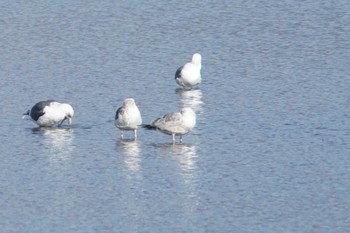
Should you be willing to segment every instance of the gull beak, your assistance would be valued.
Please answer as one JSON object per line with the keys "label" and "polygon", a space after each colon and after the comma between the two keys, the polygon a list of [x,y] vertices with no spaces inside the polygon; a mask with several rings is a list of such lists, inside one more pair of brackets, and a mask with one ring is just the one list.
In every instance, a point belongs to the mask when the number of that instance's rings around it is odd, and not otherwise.
{"label": "gull beak", "polygon": [[71,125],[72,123],[72,118],[70,117],[67,118],[68,122],[68,125]]}

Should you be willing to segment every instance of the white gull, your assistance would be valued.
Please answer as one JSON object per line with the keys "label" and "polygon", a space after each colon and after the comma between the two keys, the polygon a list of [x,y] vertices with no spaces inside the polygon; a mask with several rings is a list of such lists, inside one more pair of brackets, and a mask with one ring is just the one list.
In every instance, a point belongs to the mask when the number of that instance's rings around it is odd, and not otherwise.
{"label": "white gull", "polygon": [[72,123],[72,118],[74,114],[74,111],[71,105],[64,103],[60,103],[54,100],[48,100],[46,101],[41,101],[37,103],[29,110],[25,113],[22,115],[26,116],[30,116],[33,121],[41,127],[50,127],[57,124],[60,127],[65,120],[67,120],[69,125],[73,124]]}
{"label": "white gull", "polygon": [[138,126],[142,124],[142,120],[140,111],[136,105],[135,100],[131,98],[124,99],[123,106],[119,108],[116,112],[115,119],[115,126],[121,130],[120,135],[121,139],[123,139],[123,131],[133,131],[134,133],[134,139],[138,138],[137,137],[137,130]]}
{"label": "white gull", "polygon": [[175,79],[178,85],[188,89],[192,89],[194,85],[195,86],[198,85],[201,81],[201,56],[199,53],[195,53],[192,57],[192,61],[178,68],[175,74]]}
{"label": "white gull", "polygon": [[180,136],[180,141],[182,144],[182,136],[186,134],[191,131],[194,127],[196,123],[196,115],[194,111],[190,108],[188,107],[184,107],[186,108],[182,108],[180,112],[174,112],[168,113],[163,116],[156,119],[150,124],[143,125],[144,128],[152,130],[157,130],[163,133],[168,135],[172,135],[173,143],[175,143],[175,136]]}

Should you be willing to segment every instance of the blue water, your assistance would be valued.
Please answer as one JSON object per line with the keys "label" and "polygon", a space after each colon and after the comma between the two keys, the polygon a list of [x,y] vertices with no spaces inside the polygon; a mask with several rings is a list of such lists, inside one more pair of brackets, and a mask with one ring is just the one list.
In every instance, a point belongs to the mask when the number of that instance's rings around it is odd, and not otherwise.
{"label": "blue water", "polygon": [[[349,76],[350,58],[350,4],[346,0],[334,1],[206,1],[91,1],[31,1],[25,2],[11,1],[0,3],[0,126],[0,232],[343,232],[350,232],[350,80]],[[132,133],[125,133],[126,139],[121,141],[114,125],[115,111],[126,97],[135,98],[145,124],[167,112],[179,110],[183,106],[191,106],[197,112],[197,124],[194,130],[184,137],[184,143],[173,145],[170,136],[140,129],[137,142],[132,140]],[[39,128],[30,121],[21,119],[23,114],[37,102],[48,98],[70,103],[74,108],[73,126],[53,129]],[[195,51],[202,54],[202,83],[198,89],[189,91],[180,90],[174,79],[176,69],[189,60]]]}

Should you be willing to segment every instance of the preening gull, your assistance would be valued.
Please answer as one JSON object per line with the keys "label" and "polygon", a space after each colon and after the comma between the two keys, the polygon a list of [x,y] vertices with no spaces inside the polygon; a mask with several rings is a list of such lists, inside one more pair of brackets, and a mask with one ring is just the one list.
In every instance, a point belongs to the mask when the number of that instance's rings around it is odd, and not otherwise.
{"label": "preening gull", "polygon": [[182,136],[186,134],[191,131],[194,127],[196,123],[196,115],[194,111],[190,108],[188,107],[184,107],[186,108],[182,108],[180,112],[172,112],[165,115],[156,119],[150,124],[143,125],[144,128],[154,130],[158,130],[163,133],[168,135],[172,135],[173,143],[175,143],[175,136],[180,136],[180,141],[182,144]]}
{"label": "preening gull", "polygon": [[74,114],[74,111],[71,105],[64,103],[60,103],[54,100],[48,100],[46,101],[41,101],[37,103],[29,110],[25,113],[23,114],[25,118],[26,115],[30,116],[33,121],[41,127],[50,127],[57,124],[60,127],[65,120],[67,120],[70,126],[72,122],[72,118]]}
{"label": "preening gull", "polygon": [[121,139],[123,139],[123,131],[131,131],[131,129],[134,133],[134,139],[138,138],[137,137],[137,130],[138,126],[142,124],[142,120],[140,112],[138,108],[135,103],[135,100],[131,98],[124,99],[123,106],[119,108],[116,112],[115,119],[115,126],[121,130],[120,135]]}
{"label": "preening gull", "polygon": [[201,82],[201,56],[199,53],[195,53],[192,57],[192,61],[178,68],[175,74],[175,79],[178,85],[179,85],[186,88],[192,89],[193,86],[195,86]]}

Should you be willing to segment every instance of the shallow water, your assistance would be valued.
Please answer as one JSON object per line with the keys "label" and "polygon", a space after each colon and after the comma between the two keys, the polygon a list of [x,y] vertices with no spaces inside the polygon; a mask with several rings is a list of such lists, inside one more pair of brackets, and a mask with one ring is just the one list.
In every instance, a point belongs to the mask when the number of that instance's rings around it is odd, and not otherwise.
{"label": "shallow water", "polygon": [[[0,226],[3,232],[282,232],[345,232],[350,230],[350,174],[349,152],[350,126],[349,32],[350,6],[346,1],[291,1],[280,2],[246,1],[224,2],[202,1],[148,2],[80,1],[4,3],[0,10],[0,67],[1,129],[0,138]],[[170,136],[139,129],[137,141],[133,141],[131,132],[126,133],[123,142],[119,138],[119,132],[114,126],[115,111],[126,97],[135,98],[145,124],[168,111],[177,111],[183,106],[191,106],[197,113],[196,129],[184,137],[184,143],[172,145]],[[75,114],[72,128],[37,128],[32,122],[21,119],[23,113],[37,102],[45,99],[54,99],[72,104]],[[194,52],[202,53],[202,83],[197,90],[186,91],[179,89],[174,79],[176,69],[189,60]]]}

